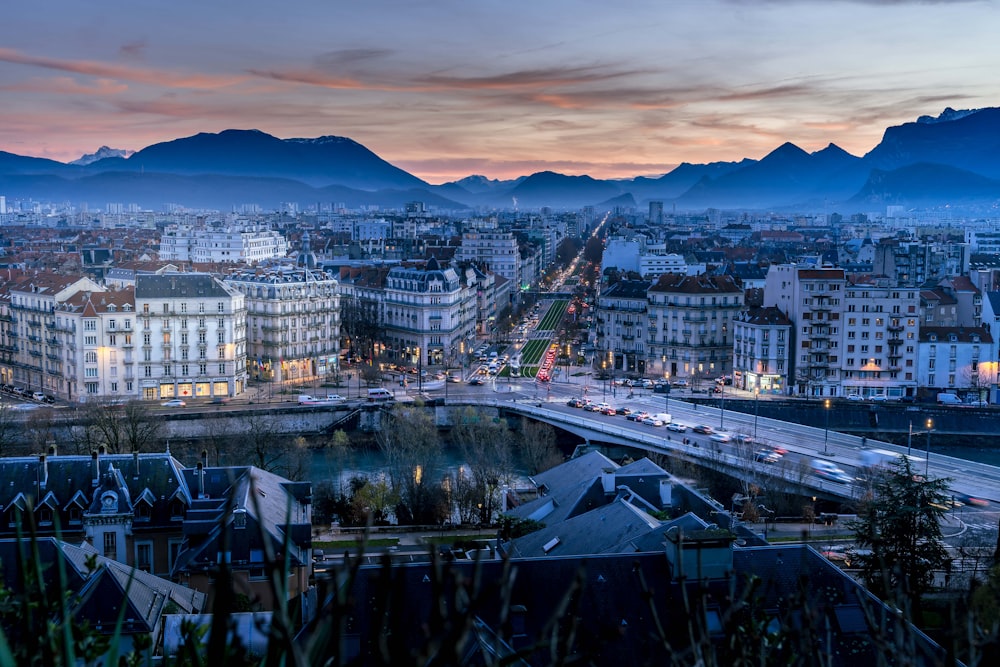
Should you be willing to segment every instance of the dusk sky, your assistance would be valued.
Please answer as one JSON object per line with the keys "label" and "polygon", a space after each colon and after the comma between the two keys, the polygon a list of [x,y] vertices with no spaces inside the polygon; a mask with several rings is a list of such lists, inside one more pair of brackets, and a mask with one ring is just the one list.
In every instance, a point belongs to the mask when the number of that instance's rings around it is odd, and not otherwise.
{"label": "dusk sky", "polygon": [[787,140],[811,152],[833,143],[858,156],[876,146],[885,128],[944,110],[1000,106],[1000,8],[997,1],[814,0],[532,0],[339,1],[335,0],[175,0],[165,3],[52,1],[7,3],[0,26],[0,151],[70,161],[103,145],[136,150],[157,142],[230,128],[258,129],[281,138],[339,135],[353,138],[388,161],[434,184],[474,174],[507,179],[543,170],[605,178],[661,174],[681,163],[760,158]]}

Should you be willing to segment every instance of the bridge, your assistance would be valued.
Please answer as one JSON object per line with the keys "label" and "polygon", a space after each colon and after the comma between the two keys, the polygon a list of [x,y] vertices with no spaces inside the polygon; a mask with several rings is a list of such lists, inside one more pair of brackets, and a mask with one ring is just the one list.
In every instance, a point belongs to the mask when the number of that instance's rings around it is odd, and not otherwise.
{"label": "bridge", "polygon": [[[608,416],[567,406],[563,397],[544,400],[530,399],[510,393],[507,401],[498,394],[471,400],[466,397],[447,401],[447,405],[495,406],[502,414],[513,414],[543,422],[578,436],[586,442],[628,447],[680,458],[740,479],[757,479],[766,489],[791,491],[830,499],[851,500],[859,491],[858,485],[819,477],[813,473],[812,459],[831,461],[855,478],[865,473],[860,450],[868,448],[884,449],[901,455],[909,453],[907,447],[824,429],[705,406],[675,399],[668,400],[655,396],[630,400],[629,404],[654,412],[662,412],[668,407],[673,419],[686,425],[707,424],[719,433],[750,436],[754,443],[738,444],[735,438],[727,443],[716,442],[706,435],[670,432],[666,429],[628,421],[623,416]],[[917,472],[934,477],[951,479],[950,488],[956,492],[1000,502],[1000,467],[970,461],[924,450],[925,434],[920,431],[909,454],[920,459]],[[780,447],[788,452],[778,463],[756,461],[755,453],[763,447]],[[776,482],[785,486],[775,489]]]}

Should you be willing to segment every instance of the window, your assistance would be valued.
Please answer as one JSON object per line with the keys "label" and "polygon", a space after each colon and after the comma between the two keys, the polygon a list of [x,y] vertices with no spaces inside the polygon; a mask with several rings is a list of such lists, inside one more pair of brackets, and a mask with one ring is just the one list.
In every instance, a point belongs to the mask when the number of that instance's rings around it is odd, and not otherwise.
{"label": "window", "polygon": [[89,367],[84,369],[85,371],[84,376],[90,378],[94,378],[98,377],[98,368]]}
{"label": "window", "polygon": [[88,335],[90,336],[85,336],[85,345],[92,346],[97,346],[97,337],[92,335]]}
{"label": "window", "polygon": [[116,540],[116,533],[108,531],[104,533],[103,542],[103,556],[110,559],[116,559],[117,555]]}
{"label": "window", "polygon": [[113,346],[117,344],[117,340],[115,335],[111,334],[113,335],[109,335],[109,345]]}
{"label": "window", "polygon": [[224,302],[219,301],[217,305],[218,312],[222,313],[225,312],[225,302]]}
{"label": "window", "polygon": [[226,367],[225,363],[220,363],[219,366],[218,371],[220,375],[224,375],[226,371]]}
{"label": "window", "polygon": [[147,542],[141,542],[136,544],[135,565],[137,569],[147,572],[152,572],[152,544]]}
{"label": "window", "polygon": [[96,331],[96,320],[90,319],[85,319],[83,325],[84,331]]}
{"label": "window", "polygon": [[97,363],[98,359],[97,357],[97,353],[93,351],[89,351],[85,353],[85,363]]}

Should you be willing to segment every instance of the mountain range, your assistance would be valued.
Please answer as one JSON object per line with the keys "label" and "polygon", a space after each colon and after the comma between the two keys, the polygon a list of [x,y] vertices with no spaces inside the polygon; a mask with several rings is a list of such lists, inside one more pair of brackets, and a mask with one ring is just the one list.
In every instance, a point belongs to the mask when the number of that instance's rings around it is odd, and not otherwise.
{"label": "mountain range", "polygon": [[862,157],[852,155],[833,144],[811,154],[787,142],[762,158],[704,164],[683,163],[662,177],[604,180],[545,171],[510,180],[493,180],[477,175],[435,186],[391,164],[350,138],[334,136],[281,139],[257,130],[226,130],[217,134],[206,133],[155,144],[134,153],[105,147],[70,164],[0,151],[0,192],[9,199],[103,203],[122,202],[160,210],[168,201],[194,208],[230,209],[237,204],[256,203],[266,210],[291,201],[302,204],[340,202],[351,208],[371,204],[395,209],[414,199],[442,209],[540,208],[573,209],[585,206],[644,205],[655,199],[679,211],[702,211],[707,208],[801,212],[819,211],[848,213],[893,205],[913,209],[941,208],[975,214],[994,214],[1000,200],[1000,108],[955,111],[949,108],[937,117],[922,116],[915,121],[886,129],[880,143]]}

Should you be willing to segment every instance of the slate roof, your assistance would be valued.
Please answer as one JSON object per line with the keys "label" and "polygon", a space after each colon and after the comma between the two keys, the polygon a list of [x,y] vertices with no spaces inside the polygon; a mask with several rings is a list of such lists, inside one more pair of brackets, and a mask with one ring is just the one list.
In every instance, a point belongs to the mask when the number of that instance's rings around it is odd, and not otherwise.
{"label": "slate roof", "polygon": [[229,298],[234,291],[209,274],[199,273],[169,273],[164,275],[137,274],[135,278],[135,300],[146,299],[179,299],[202,298]]}
{"label": "slate roof", "polygon": [[[550,664],[555,657],[547,646],[533,647],[530,643],[572,623],[573,632],[559,649],[581,664],[615,667],[676,664],[692,648],[690,632],[705,628],[701,650],[711,654],[711,664],[732,664],[736,660],[727,652],[732,630],[724,624],[731,606],[747,594],[751,607],[765,618],[776,617],[802,632],[788,635],[787,642],[812,642],[773,650],[774,661],[789,662],[791,657],[813,656],[834,667],[855,667],[876,662],[876,649],[858,623],[861,602],[871,603],[877,621],[899,628],[897,620],[858,585],[807,546],[784,546],[734,550],[733,576],[685,585],[673,580],[663,552],[517,559],[512,561],[453,562],[437,573],[437,565],[420,564],[361,568],[347,599],[358,601],[351,610],[344,643],[347,661],[375,662],[379,645],[368,640],[375,628],[394,627],[393,646],[401,655],[427,647],[427,634],[436,628],[412,619],[431,619],[444,600],[473,599],[461,606],[515,649],[524,649],[528,664]],[[913,664],[934,664],[945,655],[923,635],[916,633],[918,655]],[[760,579],[759,593],[747,587]]]}
{"label": "slate roof", "polygon": [[0,564],[5,585],[13,591],[21,591],[20,563],[29,562],[40,567],[48,587],[58,582],[60,561],[66,578],[66,589],[75,594],[69,598],[71,615],[78,622],[86,621],[99,632],[109,635],[113,632],[123,605],[125,610],[122,630],[124,634],[149,633],[156,642],[160,631],[162,615],[167,611],[178,613],[197,613],[205,608],[206,598],[205,594],[101,556],[89,544],[75,545],[49,537],[40,537],[32,544],[25,540],[0,539]]}

